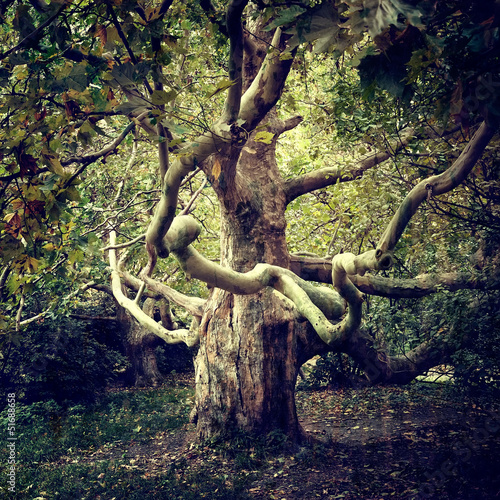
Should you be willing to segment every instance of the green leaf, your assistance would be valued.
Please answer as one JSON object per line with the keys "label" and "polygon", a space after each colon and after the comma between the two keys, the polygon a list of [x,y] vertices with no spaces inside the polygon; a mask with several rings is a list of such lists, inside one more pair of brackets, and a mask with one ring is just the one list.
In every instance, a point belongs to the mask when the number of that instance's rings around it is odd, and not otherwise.
{"label": "green leaf", "polygon": [[65,80],[66,83],[69,89],[73,89],[79,92],[83,92],[87,87],[88,82],[86,72],[86,64],[82,65],[79,64],[73,67],[69,76]]}
{"label": "green leaf", "polygon": [[168,92],[167,92],[163,90],[155,90],[151,96],[150,100],[151,100],[152,104],[157,105],[161,105],[166,104],[171,101],[175,99],[178,94],[174,91],[172,90]]}
{"label": "green leaf", "polygon": [[330,3],[321,5],[306,13],[301,20],[296,26],[286,31],[289,34],[293,34],[292,38],[289,40],[288,44],[291,49],[304,42],[310,42],[318,40],[319,47],[318,52],[324,50],[335,41],[340,30],[338,12]]}
{"label": "green leaf", "polygon": [[256,133],[255,138],[254,137],[255,142],[260,142],[266,144],[271,144],[275,134],[265,131],[260,131]]}
{"label": "green leaf", "polygon": [[265,31],[270,31],[278,27],[288,24],[292,23],[295,19],[306,11],[306,9],[297,5],[294,5],[280,12],[277,18],[271,22],[267,27],[266,25]]}
{"label": "green leaf", "polygon": [[422,13],[416,8],[405,1],[395,0],[368,0],[363,3],[362,17],[368,26],[371,37],[379,34],[385,29],[391,25],[397,26],[401,24],[398,19],[401,14],[407,19],[408,23],[416,26],[420,25]]}
{"label": "green leaf", "polygon": [[82,261],[84,257],[84,252],[80,249],[76,249],[71,251],[70,251],[68,255],[68,262],[71,264]]}
{"label": "green leaf", "polygon": [[232,86],[235,82],[231,80],[227,79],[223,79],[218,83],[216,88],[214,91],[206,93],[206,97],[208,98],[212,97],[217,94],[227,89]]}

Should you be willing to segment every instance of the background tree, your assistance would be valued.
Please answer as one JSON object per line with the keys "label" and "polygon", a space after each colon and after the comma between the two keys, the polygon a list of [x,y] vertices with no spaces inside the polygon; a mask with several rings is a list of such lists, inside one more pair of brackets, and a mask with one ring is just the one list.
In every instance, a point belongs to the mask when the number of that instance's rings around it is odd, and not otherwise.
{"label": "background tree", "polygon": [[[208,438],[237,429],[260,433],[280,429],[296,440],[302,437],[293,399],[298,369],[309,358],[329,351],[346,353],[358,364],[370,383],[405,383],[452,354],[445,329],[420,340],[404,353],[393,354],[383,345],[377,346],[369,328],[363,325],[363,293],[396,297],[427,296],[439,287],[497,287],[495,262],[489,258],[486,279],[458,273],[423,275],[411,280],[365,274],[392,268],[398,243],[411,257],[411,245],[401,237],[422,203],[441,208],[437,196],[445,195],[445,210],[467,222],[471,211],[484,229],[481,239],[489,243],[497,215],[495,204],[498,168],[491,142],[497,130],[498,104],[497,11],[491,2],[365,2],[355,1],[289,5],[234,0],[224,7],[206,2],[190,5],[166,1],[148,6],[132,2],[6,4],[1,11],[6,26],[1,33],[6,50],[1,54],[3,172],[1,182],[3,219],[1,256],[4,263],[1,281],[6,307],[2,324],[14,342],[29,319],[22,319],[27,295],[37,292],[50,298],[61,283],[56,273],[78,290],[99,285],[92,256],[104,247],[108,253],[114,298],[140,325],[168,343],[200,344],[196,362],[196,409],[199,438]],[[313,129],[322,127],[333,136],[314,143],[304,161],[278,165],[276,145],[303,120],[290,112],[304,96],[285,89],[293,66],[302,71],[306,83],[309,63],[337,82],[310,107]],[[136,188],[145,166],[129,164],[115,185],[105,181],[113,155],[121,150],[135,129],[157,153],[157,169],[150,189]],[[217,198],[220,217],[220,264],[204,257],[191,244],[199,237],[202,224],[212,231],[212,223],[189,216],[208,182]],[[316,228],[335,218],[335,227],[325,231],[327,246],[317,236],[308,252],[325,248],[328,259],[290,254],[286,237],[287,207],[311,218]],[[190,327],[174,329],[153,319],[142,307],[145,294],[158,295],[186,310],[193,319]],[[162,261],[174,255],[186,276],[205,282],[211,290],[199,299],[168,286]],[[462,208],[468,191],[451,191],[464,182],[482,156],[482,170],[473,177],[475,206]],[[344,210],[338,186],[325,194],[324,188],[361,181],[353,190],[358,200]],[[363,184],[379,198],[372,213],[358,197]],[[347,143],[340,153],[323,155],[338,138]],[[317,199],[316,205],[300,206],[296,201],[311,194]],[[138,292],[133,299],[124,294],[123,285]],[[292,234],[291,245],[302,251],[296,234]],[[200,68],[200,57],[208,52],[212,57]],[[136,245],[145,240],[146,253],[141,256]],[[191,195],[183,202],[182,183]],[[310,283],[332,283],[335,289]]]}

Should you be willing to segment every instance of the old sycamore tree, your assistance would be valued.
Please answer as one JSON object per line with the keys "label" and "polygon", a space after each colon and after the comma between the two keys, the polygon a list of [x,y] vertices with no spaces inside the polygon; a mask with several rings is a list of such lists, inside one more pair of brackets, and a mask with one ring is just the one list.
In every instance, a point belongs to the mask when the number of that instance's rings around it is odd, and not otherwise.
{"label": "old sycamore tree", "polygon": [[[70,249],[72,235],[89,240],[89,233],[77,227],[65,207],[78,202],[79,183],[96,164],[95,172],[105,172],[117,151],[129,151],[131,165],[138,165],[137,140],[142,136],[156,151],[154,207],[134,241],[112,217],[94,230],[91,245],[103,247],[111,275],[111,290],[117,301],[140,326],[168,343],[200,344],[196,360],[196,400],[193,414],[200,439],[237,429],[257,433],[280,429],[296,440],[302,437],[293,395],[299,369],[309,358],[331,351],[345,353],[358,363],[370,383],[405,383],[442,361],[447,348],[446,329],[402,355],[392,355],[363,328],[364,295],[418,297],[434,292],[438,286],[454,289],[492,285],[489,281],[449,271],[400,281],[377,272],[391,269],[402,234],[423,203],[435,202],[461,184],[492,145],[496,132],[497,86],[491,71],[498,49],[495,5],[485,8],[458,2],[443,2],[363,1],[292,3],[239,0],[224,2],[144,2],[108,0],[74,2],[34,0],[2,3],[2,44],[1,65],[2,175],[2,292],[8,285],[14,330],[19,334],[33,318],[22,309],[30,293],[47,285],[59,266],[70,265],[74,277],[84,252]],[[282,134],[302,126],[303,117],[276,112],[294,68],[303,68],[306,58],[328,64],[331,74],[355,56],[368,94],[381,86],[393,92],[394,117],[418,102],[419,96],[432,95],[426,106],[435,107],[439,97],[446,108],[438,120],[423,112],[414,114],[385,142],[346,168],[331,164],[286,177],[276,159],[276,148]],[[414,177],[405,198],[390,213],[372,249],[359,253],[339,253],[328,259],[289,253],[287,242],[286,208],[300,197],[338,184],[355,182],[416,141],[438,143],[447,143],[446,167]],[[204,228],[189,212],[202,189],[211,187],[220,205],[220,260],[206,258],[196,242]],[[187,296],[166,285],[157,266],[173,255],[186,275],[209,286],[208,298]],[[164,306],[164,322],[155,321],[145,296],[183,308],[192,316],[191,328],[176,328]],[[193,174],[206,179],[188,204],[179,205],[179,189]],[[107,185],[108,207],[123,208],[127,177],[116,185]],[[130,259],[129,248],[140,243],[147,258],[139,271]],[[81,288],[106,288],[106,282],[72,279]],[[450,56],[451,45],[460,44],[460,62]],[[199,105],[198,117],[180,113]],[[457,65],[468,57],[466,78]],[[475,46],[463,33],[475,30]]]}

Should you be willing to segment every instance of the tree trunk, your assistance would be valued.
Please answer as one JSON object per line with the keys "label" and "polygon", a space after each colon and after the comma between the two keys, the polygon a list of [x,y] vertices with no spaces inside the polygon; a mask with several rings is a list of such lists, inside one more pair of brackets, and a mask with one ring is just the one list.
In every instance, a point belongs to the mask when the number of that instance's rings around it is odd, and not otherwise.
{"label": "tree trunk", "polygon": [[196,361],[196,402],[199,438],[208,439],[223,434],[231,434],[242,431],[252,434],[264,434],[274,430],[285,432],[294,442],[301,438],[301,432],[297,417],[294,396],[295,385],[299,366],[297,360],[297,336],[294,315],[290,307],[270,288],[251,296],[234,295],[215,289],[201,327],[201,345]]}
{"label": "tree trunk", "polygon": [[[118,306],[117,312],[117,316],[125,334],[124,337],[126,355],[130,363],[130,367],[126,375],[127,384],[139,387],[156,387],[162,384],[164,378],[158,369],[155,350],[158,346],[164,344],[161,339],[148,331],[145,327],[132,318],[124,308]],[[146,304],[144,308],[146,313],[153,315],[154,301],[147,299]]]}
{"label": "tree trunk", "polygon": [[133,319],[127,337],[127,355],[131,365],[130,381],[132,385],[139,387],[156,387],[162,384],[164,379],[158,368],[157,363],[155,349],[164,342],[156,336],[148,331]]}
{"label": "tree trunk", "polygon": [[[198,436],[203,440],[240,431],[256,434],[264,434],[274,430],[282,431],[294,441],[300,440],[302,435],[296,412],[294,393],[299,366],[298,353],[298,336],[303,325],[297,322],[295,312],[286,299],[270,288],[253,295],[237,295],[215,288],[208,302],[200,327],[200,348],[195,362],[196,374],[196,413]],[[235,165],[231,161],[231,155],[217,159],[222,166],[222,172],[213,184],[221,202],[221,264],[242,272],[250,270],[258,263],[262,262],[289,267],[289,258],[285,237],[285,197],[275,159],[275,145],[282,123],[272,117],[266,129],[276,135],[272,145],[248,141]]]}

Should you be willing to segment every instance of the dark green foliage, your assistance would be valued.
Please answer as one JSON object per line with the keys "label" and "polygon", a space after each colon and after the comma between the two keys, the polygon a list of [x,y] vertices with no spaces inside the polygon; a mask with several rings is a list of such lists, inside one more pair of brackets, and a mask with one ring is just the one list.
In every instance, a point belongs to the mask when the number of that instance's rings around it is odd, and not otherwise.
{"label": "dark green foliage", "polygon": [[[443,358],[443,363],[454,367],[454,374],[449,389],[482,404],[500,401],[500,294],[495,291],[488,293],[464,290],[453,293],[443,291],[421,299],[406,299],[392,300],[372,297],[369,302],[369,312],[366,326],[376,342],[376,346],[386,348],[391,355],[402,355],[425,341],[435,341],[437,346],[445,345],[452,354]],[[328,353],[317,360],[315,365],[305,369],[307,376],[306,381],[301,381],[299,387],[304,388],[318,387],[327,385],[331,387],[356,387],[361,379],[362,374],[347,356],[339,353]]]}
{"label": "dark green foliage", "polygon": [[399,300],[371,299],[369,327],[375,338],[385,337],[390,353],[400,355],[425,341],[438,339],[438,345],[445,343],[454,354],[442,361],[454,366],[453,388],[473,399],[484,402],[489,398],[497,401],[500,396],[500,351],[499,347],[500,335],[500,294],[495,291],[487,293],[465,290],[453,293],[443,291],[422,299],[403,299]]}
{"label": "dark green foliage", "polygon": [[46,319],[42,322],[31,324],[22,339],[19,346],[12,345],[2,378],[2,385],[14,391],[27,403],[52,400],[65,406],[77,402],[88,402],[94,400],[98,392],[104,389],[109,382],[117,378],[118,371],[128,363],[121,352],[118,323],[108,321],[93,322],[73,320],[67,317]]}
{"label": "dark green foliage", "polygon": [[158,347],[155,352],[157,359],[158,368],[162,373],[166,374],[174,372],[181,373],[193,371],[194,368],[193,363],[194,356],[197,348],[190,348],[183,344],[177,344],[171,345],[165,344]]}
{"label": "dark green foliage", "polygon": [[306,378],[300,382],[299,388],[317,388],[326,385],[331,388],[345,387],[349,387],[356,383],[357,378],[360,374],[354,362],[346,355],[342,353],[328,353],[317,359],[315,365],[311,365],[311,368],[307,367],[302,367],[306,373]]}
{"label": "dark green foliage", "polygon": [[[461,347],[452,357],[452,361],[455,367],[455,387],[469,397],[487,405],[500,400],[500,294],[496,292],[489,294],[482,294],[466,305],[458,304],[454,327],[457,331],[461,332],[463,340]],[[473,311],[472,315],[467,313]]]}

